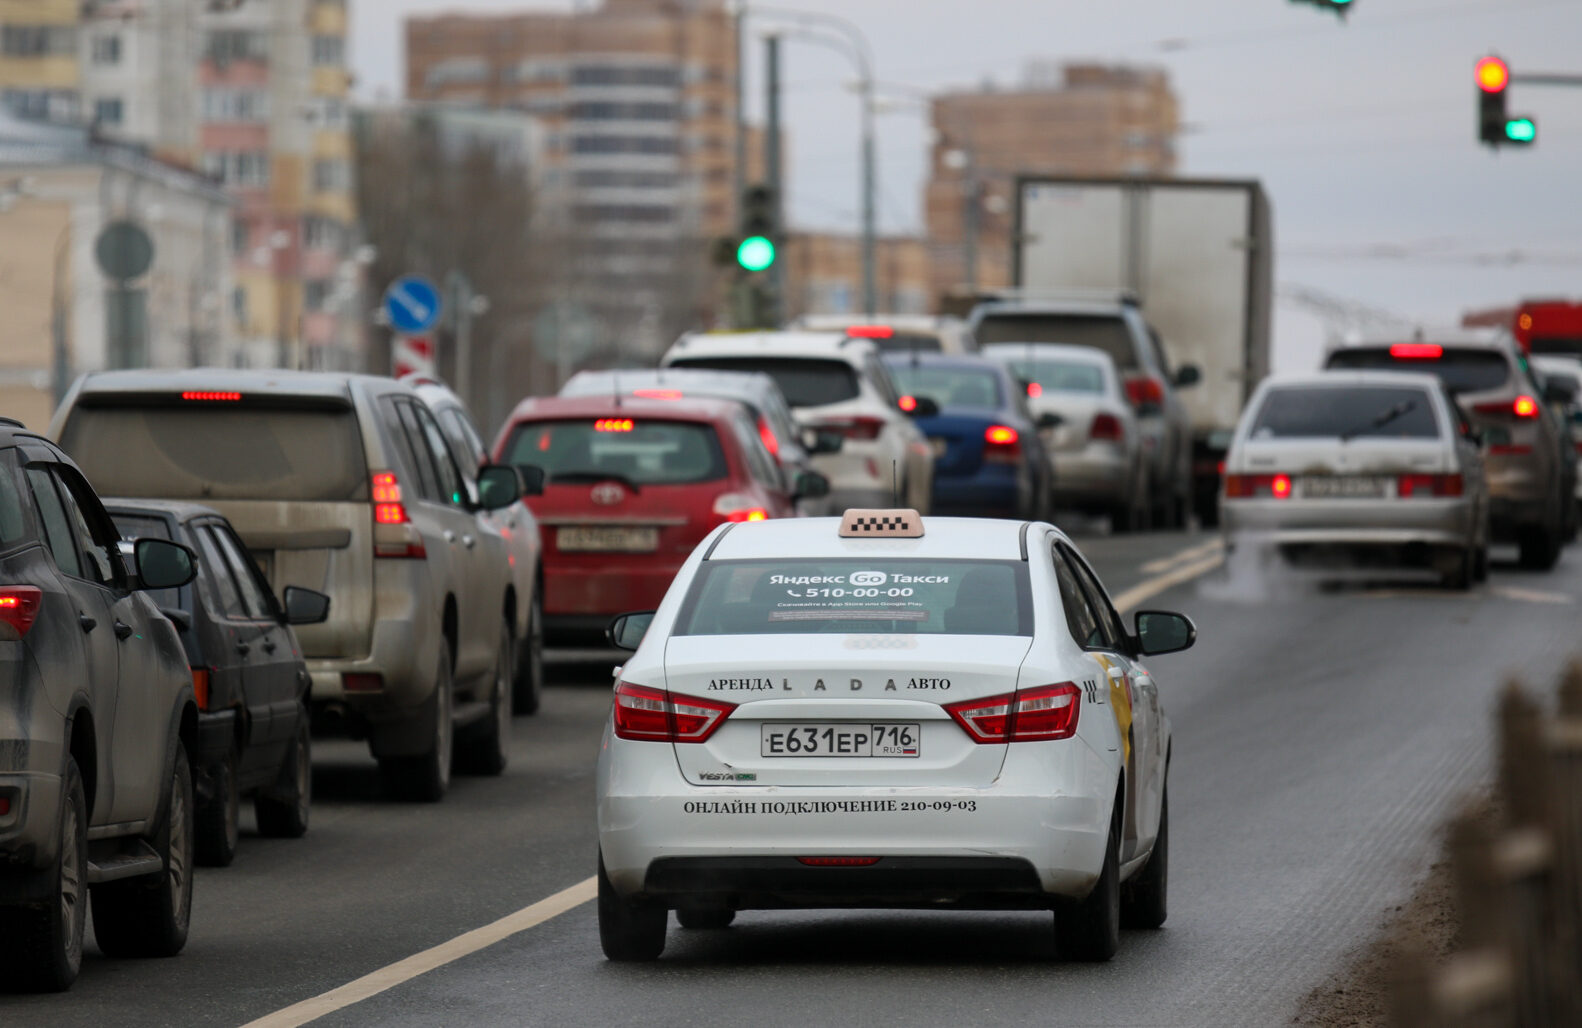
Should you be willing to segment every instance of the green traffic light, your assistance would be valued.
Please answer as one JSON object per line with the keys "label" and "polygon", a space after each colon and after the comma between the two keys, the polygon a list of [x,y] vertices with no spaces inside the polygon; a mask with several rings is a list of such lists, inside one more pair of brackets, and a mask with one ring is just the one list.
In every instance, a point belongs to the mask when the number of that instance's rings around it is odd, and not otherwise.
{"label": "green traffic light", "polygon": [[1505,135],[1508,140],[1519,143],[1530,143],[1536,140],[1536,124],[1531,118],[1516,118],[1505,121]]}
{"label": "green traffic light", "polygon": [[736,257],[738,263],[743,269],[753,272],[765,270],[773,264],[776,258],[776,251],[773,242],[764,236],[752,236],[743,240],[738,247]]}

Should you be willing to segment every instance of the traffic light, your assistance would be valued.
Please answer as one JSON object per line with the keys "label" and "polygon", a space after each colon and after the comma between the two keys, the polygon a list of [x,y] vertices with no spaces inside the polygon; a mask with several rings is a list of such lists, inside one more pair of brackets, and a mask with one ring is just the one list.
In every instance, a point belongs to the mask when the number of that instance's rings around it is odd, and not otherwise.
{"label": "traffic light", "polygon": [[1507,93],[1511,78],[1509,67],[1503,59],[1490,55],[1479,60],[1475,67],[1475,77],[1479,92],[1479,141],[1497,148],[1508,145],[1523,146],[1532,144],[1536,138],[1536,123],[1530,116],[1511,117],[1507,112]]}
{"label": "traffic light", "polygon": [[743,193],[741,207],[740,232],[741,238],[736,251],[736,261],[741,268],[749,272],[759,272],[771,268],[776,258],[776,240],[779,235],[778,212],[778,198],[774,190],[766,185],[758,184],[746,188]]}
{"label": "traffic light", "polygon": [[1336,13],[1339,17],[1344,18],[1355,5],[1355,0],[1291,0],[1297,3],[1306,3],[1316,7]]}

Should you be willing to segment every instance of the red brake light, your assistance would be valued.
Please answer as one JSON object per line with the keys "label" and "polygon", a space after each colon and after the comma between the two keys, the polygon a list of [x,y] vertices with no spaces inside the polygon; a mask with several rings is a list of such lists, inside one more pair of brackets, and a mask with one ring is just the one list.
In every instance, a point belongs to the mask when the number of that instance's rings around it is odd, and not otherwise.
{"label": "red brake light", "polygon": [[14,633],[14,638],[19,639],[27,634],[37,617],[41,606],[42,592],[39,588],[31,586],[0,586],[0,623],[9,627]]}
{"label": "red brake light", "polygon": [[762,521],[770,518],[767,510],[757,505],[755,496],[745,493],[725,493],[717,497],[713,506],[714,514],[726,521],[738,523]]}
{"label": "red brake light", "polygon": [[1440,344],[1420,343],[1403,343],[1390,346],[1389,351],[1391,357],[1397,359],[1439,359],[1443,357],[1443,348]]}
{"label": "red brake light", "polygon": [[992,445],[1004,445],[1017,444],[1019,437],[1017,430],[1009,426],[997,425],[992,425],[985,430],[985,441]]}
{"label": "red brake light", "polygon": [[944,709],[967,733],[974,742],[981,744],[1056,740],[1070,738],[1075,732],[1079,718],[1081,690],[1072,682],[1021,689],[1014,693],[944,705]]}
{"label": "red brake light", "polygon": [[374,515],[376,524],[395,525],[406,523],[409,519],[402,502],[402,490],[397,476],[391,472],[377,472],[372,477],[371,493],[374,504]]}
{"label": "red brake light", "polygon": [[1418,495],[1438,497],[1458,497],[1463,495],[1464,485],[1462,476],[1458,474],[1409,474],[1399,476],[1397,482],[1397,497],[1402,498],[1412,498]]}
{"label": "red brake light", "polygon": [[904,412],[910,413],[916,410],[918,405],[915,397],[910,395],[904,395],[899,398],[898,404],[898,408]]}
{"label": "red brake light", "polygon": [[875,865],[880,861],[881,857],[831,856],[797,857],[798,862],[806,866],[817,867],[866,867]]}
{"label": "red brake light", "polygon": [[1270,488],[1273,496],[1277,499],[1286,499],[1292,494],[1292,481],[1286,474],[1276,474],[1272,479]]}
{"label": "red brake light", "polygon": [[771,456],[778,458],[779,454],[779,442],[773,430],[765,418],[760,417],[758,421],[758,432],[761,440]]}
{"label": "red brake light", "polygon": [[1519,418],[1533,418],[1538,416],[1539,410],[1538,402],[1532,396],[1520,395],[1514,400],[1512,408],[1514,415]]}
{"label": "red brake light", "polygon": [[635,424],[632,419],[620,418],[601,418],[594,422],[594,430],[598,432],[630,432],[634,430]]}
{"label": "red brake light", "polygon": [[985,430],[983,456],[984,461],[990,463],[1015,464],[1021,460],[1021,448],[1019,434],[1015,428],[1002,425],[990,425]]}
{"label": "red brake light", "polygon": [[894,330],[891,326],[883,325],[858,325],[848,327],[847,332],[848,337],[855,338],[878,339],[889,339],[894,337]]}
{"label": "red brake light", "polygon": [[218,391],[186,391],[181,394],[182,401],[197,402],[239,402],[242,398],[242,394],[238,392]]}
{"label": "red brake light", "polygon": [[209,711],[211,670],[206,667],[192,667],[191,671],[195,700],[200,710]]}
{"label": "red brake light", "polygon": [[376,673],[342,673],[342,680],[343,691],[348,692],[366,693],[382,691],[383,687],[382,675]]}
{"label": "red brake light", "polygon": [[1289,476],[1284,474],[1263,475],[1235,474],[1223,475],[1225,497],[1231,499],[1271,496],[1277,499],[1288,499],[1292,493],[1293,483]]}
{"label": "red brake light", "polygon": [[641,388],[633,391],[632,395],[644,398],[666,400],[678,400],[683,398],[682,390],[674,389],[650,388]]}
{"label": "red brake light", "polygon": [[1031,398],[1039,398],[1043,393],[1043,387],[1038,382],[1029,382],[1026,387],[1027,396]]}
{"label": "red brake light", "polygon": [[1124,440],[1124,427],[1119,419],[1113,414],[1102,412],[1095,415],[1089,430],[1090,439],[1120,442]]}
{"label": "red brake light", "polygon": [[1164,387],[1159,379],[1150,375],[1132,375],[1125,379],[1126,392],[1130,402],[1137,407],[1151,406],[1158,407],[1164,405]]}
{"label": "red brake light", "polygon": [[700,743],[706,741],[735,708],[734,704],[709,699],[672,694],[667,691],[620,681],[616,687],[612,714],[615,734],[620,738],[635,741],[654,741],[678,743]]}

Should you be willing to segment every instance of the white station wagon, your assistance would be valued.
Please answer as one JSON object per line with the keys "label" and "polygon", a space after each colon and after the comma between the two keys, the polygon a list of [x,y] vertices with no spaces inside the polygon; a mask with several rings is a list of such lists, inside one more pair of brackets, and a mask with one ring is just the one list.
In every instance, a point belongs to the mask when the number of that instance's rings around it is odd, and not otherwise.
{"label": "white station wagon", "polygon": [[598,761],[599,923],[604,952],[614,960],[655,960],[664,947],[669,909],[689,928],[724,928],[742,908],[865,907],[1054,910],[1055,949],[1067,959],[1106,960],[1116,951],[1120,926],[1157,927],[1165,920],[1170,729],[1144,657],[1191,647],[1196,629],[1182,614],[1143,611],[1128,631],[1090,568],[1064,533],[1044,523],[921,517],[913,510],[850,511],[843,517],[720,526],[688,558],[656,612],[624,615],[610,625],[611,642],[636,651],[618,672],[613,708]]}

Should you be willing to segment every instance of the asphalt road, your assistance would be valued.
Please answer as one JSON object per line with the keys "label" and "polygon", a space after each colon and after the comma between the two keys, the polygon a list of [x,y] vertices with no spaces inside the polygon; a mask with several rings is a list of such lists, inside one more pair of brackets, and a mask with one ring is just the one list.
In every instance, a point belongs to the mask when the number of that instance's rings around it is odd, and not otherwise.
{"label": "asphalt road", "polygon": [[[1441,818],[1487,775],[1490,705],[1507,672],[1547,684],[1576,644],[1582,546],[1547,576],[1497,566],[1491,584],[1459,596],[1413,580],[1326,585],[1238,566],[1166,588],[1146,604],[1187,611],[1201,629],[1196,650],[1153,661],[1173,724],[1171,916],[1162,931],[1125,933],[1118,957],[1101,966],[1054,963],[1048,915],[890,912],[746,912],[725,932],[671,931],[665,957],[655,966],[613,965],[602,960],[590,902],[326,1016],[317,1025],[840,1024],[1281,1025],[1307,990],[1346,958],[1429,865]],[[594,872],[593,761],[608,702],[608,663],[558,668],[540,716],[516,720],[512,764],[501,779],[458,779],[440,806],[401,805],[382,797],[373,764],[359,744],[328,742],[317,746],[313,827],[302,841],[264,840],[246,829],[235,865],[198,875],[192,936],[184,954],[168,961],[107,961],[90,944],[79,983],[65,996],[0,997],[0,1025],[237,1026],[328,991],[584,882]],[[1208,536],[1157,535],[1083,541],[1112,593],[1139,597],[1215,558]]]}

